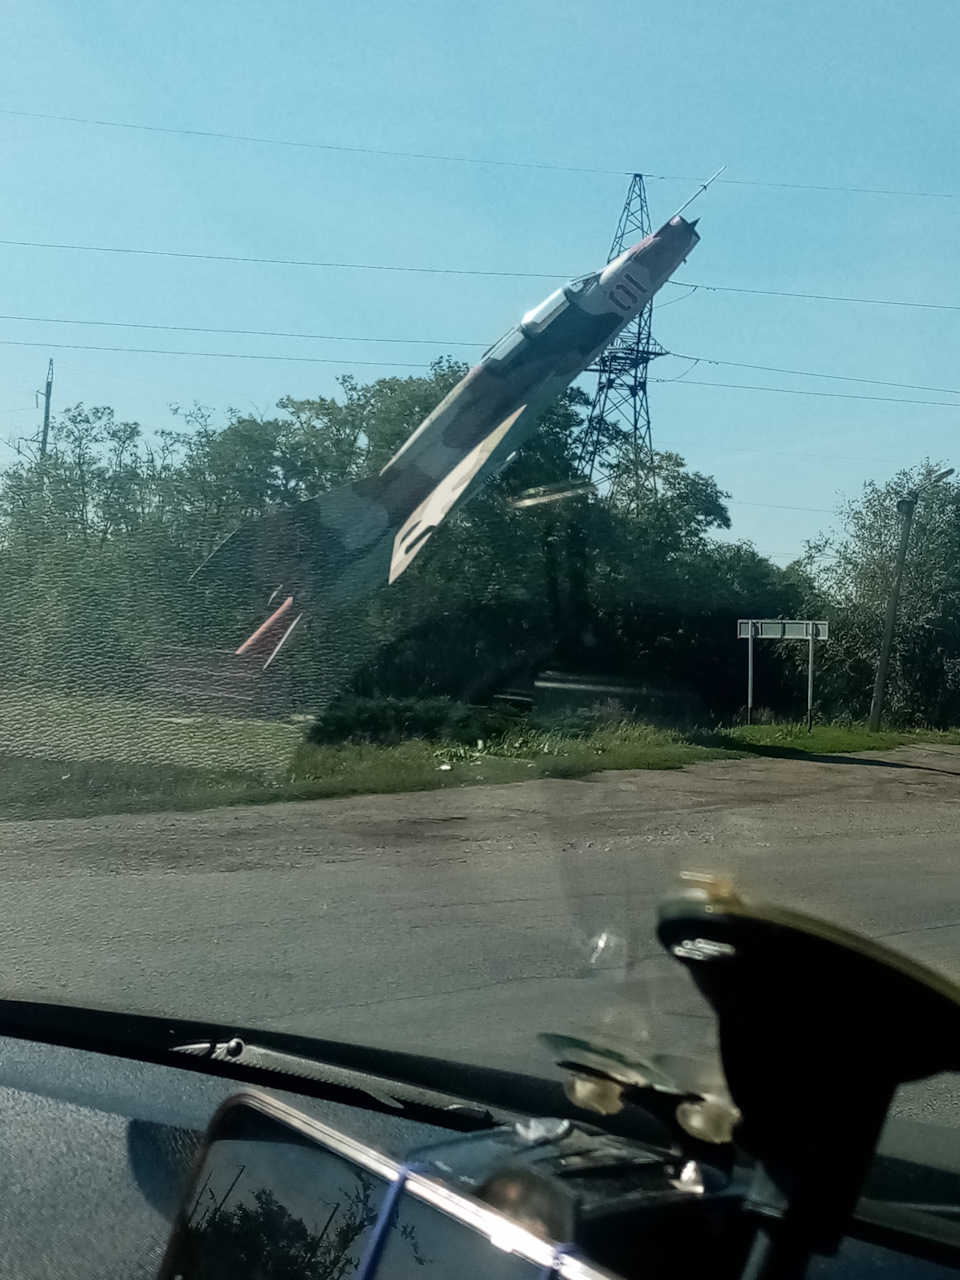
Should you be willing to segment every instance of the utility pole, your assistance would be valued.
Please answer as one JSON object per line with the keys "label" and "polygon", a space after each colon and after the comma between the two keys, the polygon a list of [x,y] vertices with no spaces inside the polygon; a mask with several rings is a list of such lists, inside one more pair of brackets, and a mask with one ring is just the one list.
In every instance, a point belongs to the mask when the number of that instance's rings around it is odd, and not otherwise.
{"label": "utility pole", "polygon": [[44,459],[46,455],[48,442],[53,381],[53,360],[50,358],[44,394],[44,414],[40,448],[40,460]]}
{"label": "utility pole", "polygon": [[[608,487],[625,507],[636,515],[656,492],[648,390],[648,365],[665,351],[651,336],[652,300],[626,327],[590,370],[598,374],[598,383],[580,445],[578,469],[593,480]],[[626,248],[650,234],[651,228],[643,175],[636,172],[632,178],[607,260],[614,260]]]}
{"label": "utility pole", "polygon": [[910,534],[916,506],[923,491],[953,474],[955,469],[950,468],[939,473],[917,490],[909,492],[898,500],[897,509],[902,521],[893,581],[888,601],[883,635],[877,669],[869,719],[869,732],[878,732],[880,727],[886,679],[896,622],[897,612]]}

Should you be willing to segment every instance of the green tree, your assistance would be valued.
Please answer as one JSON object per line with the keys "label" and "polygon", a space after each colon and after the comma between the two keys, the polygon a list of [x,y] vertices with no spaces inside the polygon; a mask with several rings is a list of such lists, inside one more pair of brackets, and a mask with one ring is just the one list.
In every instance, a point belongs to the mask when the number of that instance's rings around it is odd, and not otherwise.
{"label": "green tree", "polygon": [[177,555],[167,536],[163,489],[172,464],[169,444],[147,445],[137,424],[117,421],[111,408],[77,405],[54,421],[46,459],[22,458],[0,475],[0,587],[5,606],[0,615],[0,662],[11,678],[66,687],[106,687],[133,690],[141,682],[156,644],[173,626],[176,599],[172,583],[185,572],[187,559]]}
{"label": "green tree", "polygon": [[[781,573],[747,548],[719,547],[712,535],[730,526],[724,495],[712,478],[692,471],[672,452],[658,455],[658,496],[637,511],[624,505],[616,493],[529,506],[516,503],[525,489],[579,480],[576,460],[589,401],[572,387],[541,415],[537,430],[505,471],[444,523],[398,583],[338,612],[336,626],[304,626],[282,667],[301,701],[350,685],[412,695],[430,692],[485,697],[514,675],[551,661],[695,687],[712,708],[732,703],[732,679],[718,679],[717,618],[734,612],[781,611],[797,594]],[[188,588],[191,571],[239,523],[377,471],[465,373],[458,362],[441,359],[420,377],[380,379],[365,385],[345,376],[338,397],[281,400],[273,417],[229,413],[221,426],[201,405],[180,412],[172,429],[148,433],[104,407],[75,406],[55,419],[45,460],[23,458],[0,475],[0,586],[7,606],[0,618],[1,661],[20,679],[133,692],[147,678],[157,646],[168,643],[227,646],[262,620],[265,601],[251,573],[214,588]]]}
{"label": "green tree", "polygon": [[[885,614],[901,530],[896,504],[904,493],[919,487],[941,467],[929,461],[919,468],[902,471],[885,484],[867,483],[859,497],[841,506],[842,532],[811,542],[804,563],[811,577],[810,606],[823,609],[832,624],[831,641],[823,646],[821,696],[832,714],[864,719],[869,710]],[[893,723],[947,725],[960,723],[960,484],[945,481],[924,491],[917,505],[907,557],[885,700],[887,712]]]}

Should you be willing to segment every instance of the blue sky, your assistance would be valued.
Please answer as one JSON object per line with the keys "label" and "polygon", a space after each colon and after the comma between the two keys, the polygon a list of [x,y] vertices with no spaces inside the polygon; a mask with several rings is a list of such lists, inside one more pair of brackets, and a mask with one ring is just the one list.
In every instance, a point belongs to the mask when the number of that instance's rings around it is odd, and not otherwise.
{"label": "blue sky", "polygon": [[[956,50],[960,45],[960,11],[954,3],[806,2],[796,5],[681,0],[671,5],[524,0],[471,3],[221,3],[23,0],[5,5],[0,108],[295,141],[611,171],[599,173],[434,161],[103,127],[0,113],[0,239],[261,257],[544,273],[558,282],[604,260],[631,170],[676,177],[648,183],[653,220],[667,217],[721,163],[729,169],[696,208],[703,238],[682,277],[710,285],[959,305]],[[0,319],[0,435],[9,440],[37,429],[34,393],[55,358],[54,406],[106,403],[150,429],[169,424],[169,403],[268,410],[281,395],[333,394],[340,371],[372,378],[447,352],[467,357],[490,342],[551,289],[551,280],[320,269],[0,246],[0,315],[271,330],[380,339],[361,342],[198,334]],[[705,381],[960,403],[955,396],[700,364],[681,381],[652,387],[654,443],[675,448],[732,493],[733,532],[784,563],[830,520],[838,498],[926,456],[960,464],[955,438],[960,408],[711,387]],[[668,350],[711,359],[960,390],[960,311],[886,307],[738,293],[665,289],[653,331]],[[331,364],[66,350],[56,343],[321,358]],[[747,185],[755,182],[957,193],[952,199]],[[671,358],[653,371],[672,379],[689,366]],[[436,339],[436,346],[385,340]]]}

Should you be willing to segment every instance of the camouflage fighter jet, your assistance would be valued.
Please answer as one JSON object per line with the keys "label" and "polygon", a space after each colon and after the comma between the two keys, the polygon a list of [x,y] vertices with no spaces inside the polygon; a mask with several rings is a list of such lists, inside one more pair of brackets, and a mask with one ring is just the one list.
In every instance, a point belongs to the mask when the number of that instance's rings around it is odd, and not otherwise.
{"label": "camouflage fighter jet", "polygon": [[267,591],[280,581],[268,603],[282,602],[236,653],[264,653],[269,667],[311,608],[325,613],[398,579],[453,509],[467,501],[511,459],[536,429],[538,415],[597,358],[665,283],[698,242],[697,226],[678,215],[600,270],[569,282],[527,313],[448,394],[379,473],[244,524],[215,550],[193,576],[243,566],[252,570]]}

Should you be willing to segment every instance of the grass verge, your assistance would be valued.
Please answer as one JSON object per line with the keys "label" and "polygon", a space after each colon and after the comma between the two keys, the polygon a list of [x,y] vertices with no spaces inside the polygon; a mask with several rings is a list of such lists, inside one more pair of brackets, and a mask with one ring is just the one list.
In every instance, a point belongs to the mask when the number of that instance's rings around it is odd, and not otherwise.
{"label": "grass verge", "polygon": [[270,721],[210,716],[185,716],[153,704],[111,697],[59,693],[43,690],[0,688],[0,753],[13,757],[27,756],[60,761],[93,761],[204,770],[254,772],[271,777],[283,775],[302,732],[295,725]]}
{"label": "grass verge", "polygon": [[958,731],[925,731],[919,732],[885,731],[872,734],[865,725],[839,726],[827,724],[814,725],[809,734],[805,724],[784,724],[742,726],[717,732],[699,740],[725,745],[742,753],[790,757],[857,753],[863,751],[886,751],[901,746],[925,742],[957,744],[960,740]]}
{"label": "grass verge", "polygon": [[58,760],[0,753],[0,819],[48,819],[171,810],[189,811],[231,804],[268,802],[281,794],[282,783],[240,770],[219,770],[168,765],[159,767],[125,762]]}
{"label": "grass verge", "polygon": [[171,809],[188,810],[238,803],[260,803],[280,796],[289,778],[291,757],[303,735],[300,726],[269,721],[211,716],[185,716],[153,704],[117,698],[17,688],[0,688],[0,818],[54,818]]}
{"label": "grass verge", "polygon": [[674,769],[702,761],[761,755],[797,758],[886,749],[917,742],[960,743],[959,733],[870,733],[863,727],[816,726],[810,735],[802,724],[761,725],[687,735],[639,724],[612,724],[578,732],[525,727],[474,747],[412,739],[391,747],[366,744],[313,745],[303,741],[298,727],[264,721],[177,717],[159,709],[104,698],[19,694],[5,700],[0,695],[0,818],[55,818],[169,810],[193,810],[227,805],[417,791],[548,778],[579,778],[603,770]]}
{"label": "grass verge", "polygon": [[473,748],[414,740],[388,747],[359,744],[332,746],[301,744],[294,756],[290,779],[314,789],[316,795],[346,795],[370,792],[388,793],[467,785],[504,783],[543,778],[576,778],[605,769],[672,769],[703,760],[731,758],[740,753],[725,746],[690,742],[671,732],[642,725],[619,725],[575,737],[547,731],[528,730]]}

